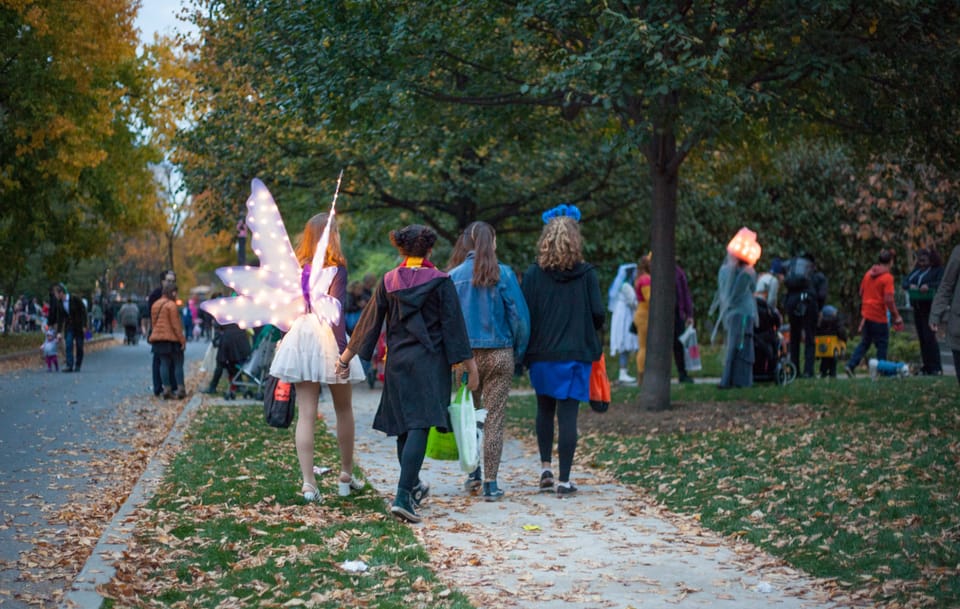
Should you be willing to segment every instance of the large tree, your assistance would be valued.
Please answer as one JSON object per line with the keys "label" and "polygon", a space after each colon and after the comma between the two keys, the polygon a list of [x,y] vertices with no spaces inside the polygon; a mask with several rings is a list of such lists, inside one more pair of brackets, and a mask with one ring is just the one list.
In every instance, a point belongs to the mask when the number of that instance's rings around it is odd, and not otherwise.
{"label": "large tree", "polygon": [[[149,92],[149,79],[137,55],[137,41],[132,22],[136,6],[132,0],[45,0],[34,2],[0,1],[0,115],[0,245],[6,262],[0,270],[0,286],[9,294],[14,291],[24,272],[42,273],[49,278],[63,279],[76,262],[107,250],[112,238],[146,223],[154,191],[147,163],[157,158],[138,133]],[[42,268],[27,268],[35,260]]]}
{"label": "large tree", "polygon": [[[646,185],[632,163],[598,134],[605,125],[569,120],[557,126],[551,109],[536,106],[488,108],[452,105],[440,100],[425,99],[389,78],[400,71],[386,44],[388,33],[373,29],[387,23],[381,14],[365,23],[361,14],[344,13],[336,3],[301,4],[268,0],[264,2],[214,2],[194,15],[205,41],[195,65],[204,106],[192,128],[182,134],[180,160],[190,189],[213,194],[204,197],[202,211],[211,226],[231,226],[239,217],[251,176],[260,175],[274,190],[290,224],[323,207],[328,200],[332,178],[340,167],[347,167],[340,211],[365,227],[364,233],[384,244],[386,230],[401,221],[419,221],[433,226],[447,242],[453,242],[462,228],[477,218],[492,223],[501,235],[501,254],[510,262],[526,261],[544,209],[562,202],[578,203],[599,232],[614,234],[617,226],[636,220],[640,206],[636,193]],[[610,239],[593,247],[625,249],[625,240]],[[331,21],[352,20],[331,36]],[[377,12],[376,4],[364,9]]]}
{"label": "large tree", "polygon": [[[787,2],[779,3],[717,2],[705,5],[689,2],[621,2],[536,0],[513,2],[477,1],[466,3],[452,1],[347,3],[331,6],[325,32],[324,67],[339,65],[341,74],[377,79],[381,87],[356,86],[358,78],[339,80],[347,86],[318,91],[318,99],[361,98],[372,110],[387,88],[392,96],[410,95],[422,100],[490,109],[543,107],[555,109],[555,123],[582,121],[591,127],[615,120],[616,128],[596,133],[627,158],[632,149],[641,153],[652,185],[653,292],[648,357],[640,404],[655,409],[669,406],[670,356],[673,330],[675,237],[680,169],[690,154],[711,140],[733,140],[747,124],[762,122],[770,130],[802,122],[816,122],[842,133],[859,134],[866,150],[875,142],[922,140],[935,147],[929,155],[941,159],[957,158],[957,108],[944,92],[958,89],[960,10],[956,2]],[[933,77],[933,65],[940,65],[943,82]],[[356,36],[375,37],[377,42],[357,41]]]}

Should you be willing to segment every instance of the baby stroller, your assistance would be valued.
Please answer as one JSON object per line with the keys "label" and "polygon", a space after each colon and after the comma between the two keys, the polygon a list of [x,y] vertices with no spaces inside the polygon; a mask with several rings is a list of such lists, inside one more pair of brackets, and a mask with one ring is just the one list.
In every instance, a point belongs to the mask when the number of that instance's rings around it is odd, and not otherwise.
{"label": "baby stroller", "polygon": [[792,382],[797,376],[797,368],[790,359],[786,341],[781,330],[782,319],[779,313],[768,304],[764,298],[756,297],[759,323],[755,331],[754,340],[755,359],[753,371],[754,381],[773,381],[780,385],[786,385]]}
{"label": "baby stroller", "polygon": [[269,371],[277,345],[282,335],[279,329],[269,325],[261,328],[254,339],[254,344],[249,358],[239,368],[232,378],[230,392],[226,395],[227,399],[233,399],[238,395],[251,399],[263,400],[264,389]]}

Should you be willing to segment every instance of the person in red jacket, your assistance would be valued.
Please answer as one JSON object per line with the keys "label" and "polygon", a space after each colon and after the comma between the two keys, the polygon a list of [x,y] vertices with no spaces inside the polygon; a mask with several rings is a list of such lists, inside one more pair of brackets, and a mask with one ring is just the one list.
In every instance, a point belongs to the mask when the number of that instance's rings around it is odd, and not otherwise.
{"label": "person in red jacket", "polygon": [[862,360],[871,344],[876,344],[878,360],[886,360],[889,337],[889,327],[888,314],[895,330],[902,330],[903,320],[894,302],[894,283],[891,267],[894,259],[892,250],[882,249],[877,261],[865,275],[860,285],[861,305],[861,320],[859,330],[861,334],[861,341],[845,367],[846,374],[852,377],[857,366]]}

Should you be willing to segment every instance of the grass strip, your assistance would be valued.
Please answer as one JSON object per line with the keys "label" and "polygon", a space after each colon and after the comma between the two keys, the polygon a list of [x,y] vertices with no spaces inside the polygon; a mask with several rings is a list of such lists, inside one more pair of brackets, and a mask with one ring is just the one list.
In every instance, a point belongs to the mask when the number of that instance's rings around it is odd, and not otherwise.
{"label": "grass strip", "polygon": [[[337,454],[335,440],[321,420],[316,423],[316,463],[332,465],[333,471],[317,479],[325,500],[320,504],[305,504],[299,494],[300,483],[292,429],[277,430],[263,424],[261,405],[247,406],[208,406],[199,412],[153,498],[137,517],[138,527],[112,582],[101,591],[109,597],[104,607],[173,607],[194,608],[293,607],[336,608],[354,606],[389,609],[432,608],[467,609],[473,607],[464,595],[441,584],[431,568],[427,555],[408,526],[387,515],[385,500],[370,488],[346,499],[336,495]],[[346,561],[362,561],[368,569],[358,574],[344,569]]]}

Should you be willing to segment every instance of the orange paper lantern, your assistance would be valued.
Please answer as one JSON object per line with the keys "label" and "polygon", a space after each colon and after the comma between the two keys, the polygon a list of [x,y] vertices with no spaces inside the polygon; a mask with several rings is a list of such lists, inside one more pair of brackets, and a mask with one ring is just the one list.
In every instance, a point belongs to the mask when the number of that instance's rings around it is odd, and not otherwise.
{"label": "orange paper lantern", "polygon": [[728,253],[740,260],[753,266],[760,257],[762,249],[756,238],[756,233],[745,227],[742,227],[729,243],[726,248]]}

